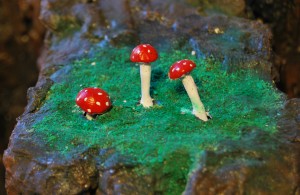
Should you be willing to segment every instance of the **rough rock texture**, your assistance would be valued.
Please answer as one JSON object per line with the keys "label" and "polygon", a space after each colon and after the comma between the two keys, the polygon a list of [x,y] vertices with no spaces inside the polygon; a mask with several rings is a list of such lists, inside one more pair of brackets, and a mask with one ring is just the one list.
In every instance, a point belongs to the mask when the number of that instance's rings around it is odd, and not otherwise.
{"label": "rough rock texture", "polygon": [[300,70],[300,40],[299,36],[300,28],[300,1],[298,0],[283,1],[279,0],[247,0],[247,6],[249,11],[249,15],[251,15],[262,20],[271,27],[273,33],[273,37],[274,65],[274,72],[273,76],[279,89],[285,92],[291,98],[296,97],[300,97],[300,76],[299,78]]}
{"label": "rough rock texture", "polygon": [[[269,29],[258,21],[250,21],[245,19],[223,15],[200,16],[195,8],[185,5],[183,1],[175,4],[173,1],[124,1],[102,1],[90,3],[79,3],[75,1],[60,3],[49,1],[42,1],[43,8],[41,18],[43,22],[52,33],[49,33],[49,51],[54,51],[58,53],[57,55],[47,55],[45,61],[44,66],[48,68],[48,64],[59,64],[65,59],[69,59],[83,54],[90,47],[91,41],[101,45],[108,42],[116,46],[127,44],[133,44],[139,41],[157,43],[159,47],[176,48],[185,48],[191,51],[195,50],[198,56],[208,56],[212,55],[224,60],[224,69],[231,69],[230,64],[246,64],[268,72],[271,71],[270,57],[271,59],[270,41],[271,35]],[[48,59],[52,63],[47,63]],[[68,50],[64,49],[68,46]]]}
{"label": "rough rock texture", "polygon": [[282,116],[278,123],[280,130],[279,135],[275,136],[270,140],[260,132],[255,130],[244,133],[243,138],[238,141],[243,143],[234,142],[222,143],[218,152],[206,152],[203,156],[198,168],[191,176],[185,192],[187,194],[248,194],[300,194],[299,179],[299,152],[300,146],[299,142],[300,130],[300,99],[292,99],[286,103]]}
{"label": "rough rock texture", "polygon": [[[222,15],[211,14],[207,16],[200,16],[197,9],[192,6],[193,0],[188,5],[183,1],[139,1],[135,0],[67,1],[43,0],[41,18],[49,30],[47,38],[47,47],[40,60],[41,70],[39,81],[36,87],[29,89],[28,93],[29,103],[24,114],[20,117],[11,137],[9,146],[4,155],[4,161],[7,173],[6,187],[9,194],[151,194],[163,194],[158,185],[165,179],[157,175],[142,178],[133,171],[133,167],[139,166],[128,157],[120,155],[112,149],[102,149],[86,148],[84,153],[71,152],[64,158],[58,153],[53,152],[50,147],[45,145],[30,129],[33,121],[43,120],[43,116],[36,115],[35,111],[40,107],[52,82],[64,76],[67,72],[59,70],[65,62],[84,56],[93,44],[104,47],[108,45],[118,46],[135,44],[140,41],[159,45],[159,48],[167,50],[173,49],[195,51],[197,56],[205,58],[212,55],[223,61],[223,69],[233,71],[239,68],[249,68],[259,71],[263,78],[270,79],[271,69],[270,33],[267,27],[260,22]],[[198,169],[191,174],[184,193],[191,194],[300,194],[299,177],[299,143],[300,103],[299,99],[288,100],[278,123],[280,132],[271,139],[264,134],[255,130],[242,132],[245,138],[240,141],[230,141],[221,143],[219,152],[206,151],[201,158]]]}

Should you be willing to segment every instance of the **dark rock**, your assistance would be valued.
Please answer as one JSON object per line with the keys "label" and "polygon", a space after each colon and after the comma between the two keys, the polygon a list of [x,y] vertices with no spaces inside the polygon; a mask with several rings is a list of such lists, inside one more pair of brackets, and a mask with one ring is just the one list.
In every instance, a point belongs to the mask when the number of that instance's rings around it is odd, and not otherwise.
{"label": "dark rock", "polygon": [[299,166],[300,160],[299,152],[295,153],[291,151],[299,151],[300,147],[299,143],[295,143],[295,138],[299,136],[300,124],[294,121],[300,112],[299,99],[295,99],[287,102],[282,116],[279,122],[280,130],[279,135],[275,135],[271,140],[258,131],[244,133],[242,139],[238,141],[220,144],[220,148],[215,151],[209,151],[204,154],[197,170],[192,174],[185,190],[185,194],[242,194],[246,193],[253,194],[295,194],[295,189],[299,188]]}
{"label": "dark rock", "polygon": [[189,2],[194,5],[198,6],[199,11],[202,12],[209,14],[211,12],[217,12],[222,13],[228,15],[241,16],[245,15],[245,11],[246,3],[244,0],[212,0],[208,1],[206,0],[200,1],[190,0]]}
{"label": "dark rock", "polygon": [[[179,19],[176,25],[176,30],[190,35],[189,43],[199,57],[207,56],[211,55],[223,60],[223,68],[226,70],[233,71],[237,67],[236,64],[240,64],[249,65],[246,68],[256,69],[269,75],[271,70],[271,65],[269,62],[271,54],[270,45],[270,39],[271,35],[267,27],[258,22],[249,21],[241,18],[230,18],[227,16],[217,15],[202,17],[195,15],[190,16]],[[259,63],[256,59],[260,59]]]}
{"label": "dark rock", "polygon": [[283,91],[288,94],[289,98],[300,97],[300,76],[299,78],[300,70],[300,40],[299,35],[300,27],[299,23],[300,19],[300,0],[294,0],[284,1],[276,0],[247,0],[246,2],[248,11],[250,16],[257,18],[263,21],[271,27],[273,34],[272,45],[274,53],[273,79],[274,79],[279,89]]}
{"label": "dark rock", "polygon": [[[231,71],[234,70],[232,64],[247,64],[248,67],[258,69],[257,71],[267,73],[262,77],[270,78],[271,66],[270,62],[271,56],[270,44],[271,34],[268,28],[260,22],[252,21],[245,19],[221,15],[201,16],[197,13],[197,9],[187,5],[183,2],[175,3],[168,1],[133,1],[104,1],[99,3],[95,2],[91,5],[82,3],[70,2],[66,5],[74,9],[65,9],[66,4],[54,1],[48,2],[44,1],[43,12],[50,13],[59,19],[53,21],[47,18],[43,19],[47,26],[62,26],[61,30],[53,27],[53,34],[47,38],[52,42],[49,46],[49,52],[55,51],[57,55],[46,55],[45,63],[47,68],[47,62],[59,64],[66,60],[66,55],[70,59],[77,58],[85,54],[89,49],[92,42],[110,43],[114,45],[133,45],[139,42],[147,42],[152,44],[159,48],[172,49],[185,47],[190,51],[194,50],[199,57],[208,57],[212,55],[217,58],[223,60],[224,69]],[[63,25],[59,25],[60,21]],[[76,17],[76,19],[69,19]]]}
{"label": "dark rock", "polygon": [[300,119],[299,121],[300,115],[300,102],[299,98],[297,99],[292,99],[286,103],[285,108],[287,108],[283,111],[282,116],[283,116],[281,120],[278,123],[278,125],[281,130],[281,135],[280,135],[283,139],[289,143],[290,142],[298,142],[299,144],[300,130]]}
{"label": "dark rock", "polygon": [[152,182],[152,178],[150,178],[138,176],[138,174],[129,168],[124,167],[116,170],[114,169],[105,170],[104,172],[100,172],[99,177],[99,187],[98,191],[99,191],[104,194],[122,194],[126,195],[137,194],[154,194],[154,190]]}
{"label": "dark rock", "polygon": [[[55,192],[59,194],[79,194],[96,188],[98,184],[97,185],[98,172],[96,168],[94,160],[90,159],[90,155],[89,152],[81,154],[70,154],[70,158],[63,158],[59,155],[54,153],[40,157],[37,157],[33,162],[30,154],[21,153],[25,150],[20,149],[13,151],[19,155],[13,158],[6,158],[5,165],[9,169],[6,169],[8,178],[6,181],[6,185],[8,194],[17,194],[21,192],[25,194],[51,194]],[[13,178],[19,178],[16,182]],[[32,147],[33,151],[38,151],[33,148]],[[65,167],[70,167],[67,169],[63,168]],[[39,185],[35,184],[39,183]]]}
{"label": "dark rock", "polygon": [[40,106],[44,100],[48,91],[52,85],[53,83],[53,81],[52,80],[48,78],[44,78],[39,80],[35,87],[33,87],[29,88],[27,92],[28,104],[25,109],[24,115],[30,112],[34,112]]}
{"label": "dark rock", "polygon": [[[160,48],[164,48],[168,47],[173,49],[185,47],[190,51],[195,50],[197,56],[203,58],[211,56],[223,60],[223,65],[225,70],[233,71],[237,64],[249,66],[243,68],[252,68],[256,69],[260,72],[267,73],[263,77],[270,79],[271,71],[271,43],[270,45],[271,33],[267,27],[258,21],[250,21],[246,19],[221,15],[200,16],[195,8],[180,5],[180,11],[176,10],[177,7],[174,4],[170,5],[169,1],[158,2],[156,1],[150,1],[147,6],[137,9],[141,12],[133,14],[136,16],[135,23],[140,33],[140,38],[141,42],[148,42],[153,44]],[[150,11],[148,7],[152,6]],[[158,34],[152,32],[159,32]]]}

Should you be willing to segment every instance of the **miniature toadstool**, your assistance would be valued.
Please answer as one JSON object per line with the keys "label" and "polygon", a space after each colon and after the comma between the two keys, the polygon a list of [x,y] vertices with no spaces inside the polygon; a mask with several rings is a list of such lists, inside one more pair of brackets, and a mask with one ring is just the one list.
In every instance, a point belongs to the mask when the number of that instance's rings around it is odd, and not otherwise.
{"label": "miniature toadstool", "polygon": [[193,114],[198,118],[204,121],[208,121],[208,117],[203,104],[200,99],[200,97],[198,93],[197,87],[192,77],[189,73],[196,67],[196,65],[193,61],[186,59],[178,61],[171,66],[169,72],[169,78],[174,80],[183,77],[182,82],[189,97],[191,101],[193,109]]}
{"label": "miniature toadstool", "polygon": [[108,93],[103,90],[99,88],[93,87],[95,88],[90,87],[89,88],[85,88],[81,90],[78,94],[76,98],[76,103],[85,113],[85,115],[88,120],[92,120],[93,119],[95,115],[104,113],[110,109],[112,104],[111,103]]}
{"label": "miniature toadstool", "polygon": [[130,59],[132,62],[136,62],[140,63],[140,67],[141,87],[141,98],[140,103],[146,108],[153,106],[153,100],[150,95],[150,87],[151,71],[151,67],[150,63],[156,61],[158,57],[158,56],[157,52],[155,48],[149,44],[140,44],[134,48],[131,54]]}

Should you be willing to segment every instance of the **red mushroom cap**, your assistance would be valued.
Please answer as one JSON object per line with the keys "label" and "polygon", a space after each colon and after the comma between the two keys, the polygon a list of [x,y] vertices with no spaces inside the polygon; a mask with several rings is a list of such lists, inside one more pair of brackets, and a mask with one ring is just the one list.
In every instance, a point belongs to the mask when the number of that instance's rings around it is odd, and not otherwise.
{"label": "red mushroom cap", "polygon": [[81,90],[78,94],[76,98],[76,103],[81,109],[89,114],[93,115],[94,114],[99,114],[103,113],[108,110],[111,106],[111,102],[108,93],[101,89],[96,87],[94,88],[85,88]]}
{"label": "red mushroom cap", "polygon": [[193,70],[196,66],[196,65],[193,61],[186,59],[178,61],[171,66],[169,72],[169,78],[174,80],[179,78],[186,74],[187,74]]}
{"label": "red mushroom cap", "polygon": [[133,49],[133,50],[131,54],[130,59],[133,62],[140,62],[149,63],[157,60],[158,56],[158,54],[155,48],[149,44],[141,44],[137,46]]}

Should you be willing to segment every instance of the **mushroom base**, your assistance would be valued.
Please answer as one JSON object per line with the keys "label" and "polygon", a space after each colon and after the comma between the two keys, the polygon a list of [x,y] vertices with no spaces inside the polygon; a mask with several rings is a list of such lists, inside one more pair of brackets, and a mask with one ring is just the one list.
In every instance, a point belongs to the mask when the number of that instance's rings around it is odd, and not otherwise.
{"label": "mushroom base", "polygon": [[96,118],[97,116],[97,114],[92,115],[87,113],[86,111],[84,114],[84,115],[88,120],[92,120]]}

